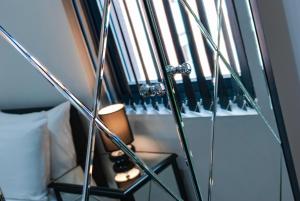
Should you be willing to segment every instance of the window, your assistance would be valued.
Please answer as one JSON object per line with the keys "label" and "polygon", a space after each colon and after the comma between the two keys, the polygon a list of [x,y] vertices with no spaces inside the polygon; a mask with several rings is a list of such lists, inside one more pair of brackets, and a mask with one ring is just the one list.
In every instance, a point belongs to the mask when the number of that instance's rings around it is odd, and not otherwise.
{"label": "window", "polygon": [[[166,63],[175,66],[187,62],[191,65],[192,71],[190,75],[176,75],[174,79],[178,105],[182,105],[182,111],[189,110],[198,112],[202,109],[209,110],[212,104],[212,90],[213,54],[201,33],[195,21],[190,14],[186,13],[183,7],[175,0],[113,0],[110,32],[111,36],[108,42],[111,67],[111,72],[120,92],[128,93],[128,96],[120,96],[121,101],[132,105],[142,103],[143,105],[151,103],[157,110],[159,104],[167,105],[166,97],[144,98],[139,95],[139,85],[161,82],[162,79],[158,69]],[[220,50],[239,75],[242,81],[252,96],[255,97],[247,59],[241,37],[233,0],[224,0],[222,6],[223,12]],[[218,97],[220,106],[224,109],[231,110],[231,104],[237,104],[240,108],[247,109],[247,103],[222,61],[220,61],[220,68]],[[187,0],[216,42],[217,36],[217,14],[215,2],[210,0]],[[97,47],[101,21],[98,6],[96,0],[80,1],[87,19],[88,29],[92,31],[91,37],[95,47]],[[162,49],[158,45],[158,39],[154,29],[155,22],[162,42]]]}

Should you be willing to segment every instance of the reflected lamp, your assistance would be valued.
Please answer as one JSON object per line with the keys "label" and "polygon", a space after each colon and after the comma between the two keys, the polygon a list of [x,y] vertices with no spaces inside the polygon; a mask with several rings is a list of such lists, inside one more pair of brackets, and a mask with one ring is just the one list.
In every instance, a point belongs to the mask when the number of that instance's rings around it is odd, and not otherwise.
{"label": "reflected lamp", "polygon": [[[101,108],[98,112],[99,117],[104,124],[109,130],[115,134],[130,148],[135,151],[134,145],[130,144],[134,141],[134,137],[127,117],[124,104],[113,104],[108,106]],[[126,182],[135,178],[140,175],[140,171],[135,165],[124,152],[119,149],[111,140],[104,135],[101,135],[105,150],[110,153],[110,158],[113,163],[114,161],[113,170],[117,173],[115,177],[116,182]]]}

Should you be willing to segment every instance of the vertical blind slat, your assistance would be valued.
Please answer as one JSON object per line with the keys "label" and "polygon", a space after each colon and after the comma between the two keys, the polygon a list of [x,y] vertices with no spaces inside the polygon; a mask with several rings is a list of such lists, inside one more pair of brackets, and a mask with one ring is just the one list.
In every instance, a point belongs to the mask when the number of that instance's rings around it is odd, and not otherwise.
{"label": "vertical blind slat", "polygon": [[239,24],[237,17],[236,10],[234,3],[234,1],[230,0],[226,0],[226,2],[228,13],[229,21],[231,25],[232,33],[235,40],[235,43],[239,60],[240,64],[241,72],[241,80],[247,89],[250,94],[254,99],[255,95],[255,91],[253,87],[253,83],[252,78],[249,67],[247,56],[245,52],[245,48],[243,40],[241,36],[241,32]]}
{"label": "vertical blind slat", "polygon": [[[184,112],[183,101],[187,100],[188,106],[191,111],[199,110],[198,103],[201,97],[203,109],[211,109],[213,85],[208,73],[208,64],[211,72],[214,70],[214,52],[206,41],[202,35],[204,46],[196,44],[198,35],[195,31],[190,17],[181,5],[177,8],[172,0],[164,0],[157,6],[153,0],[149,0],[150,4],[145,0],[130,2],[132,0],[122,0],[113,3],[114,18],[114,24],[110,27],[109,34],[113,36],[108,38],[108,51],[109,55],[108,59],[109,65],[113,67],[109,69],[109,80],[110,84],[116,85],[114,91],[118,94],[118,98],[134,106],[135,100],[141,102],[145,110],[147,102],[151,101],[152,106],[158,110],[158,99],[163,100],[165,106],[169,107],[167,96],[146,98],[142,97],[139,92],[140,88],[140,78],[145,79],[147,84],[152,84],[151,82],[163,81],[159,71],[159,65],[165,67],[178,61],[178,65],[189,61],[193,69],[192,76],[196,80],[191,80],[190,76],[186,75],[182,75],[182,84],[175,81],[174,77],[171,78],[174,85],[175,97],[176,101],[182,112]],[[246,87],[251,95],[255,97],[253,83],[243,42],[240,31],[239,25],[233,0],[225,0],[226,15],[223,13],[222,35],[229,61],[235,69],[240,73],[242,82]],[[225,72],[220,71],[219,78],[219,82],[218,97],[220,106],[224,109],[230,109],[230,104],[229,100],[236,96],[236,102],[239,107],[245,106],[245,100],[240,89],[231,78],[224,78]],[[99,41],[100,23],[101,17],[95,0],[87,0],[82,3],[85,10],[85,14],[88,19],[87,25],[91,35],[91,40],[94,44],[96,55]],[[211,7],[205,8],[203,0],[195,0],[196,9],[203,24],[208,31],[211,24],[208,24],[208,17],[211,11]],[[133,16],[137,16],[141,18],[137,21]],[[166,26],[166,22],[168,27],[167,30],[161,26]],[[144,48],[150,48],[145,52],[143,52]],[[168,31],[166,36],[163,31]],[[135,8],[134,13],[130,9]],[[201,61],[202,56],[206,59]],[[163,21],[158,17],[163,17]],[[130,5],[126,3],[135,3]],[[155,10],[159,8],[164,10]],[[167,35],[170,39],[165,38]]]}
{"label": "vertical blind slat", "polygon": [[209,110],[211,106],[212,102],[212,99],[206,79],[203,72],[201,62],[200,64],[200,59],[197,52],[197,47],[195,43],[195,37],[192,30],[191,23],[187,14],[182,6],[180,6],[180,10],[183,20],[189,45],[191,51],[191,55],[195,69],[195,70],[197,77],[197,81],[199,90],[202,100],[202,104],[204,108],[204,109]]}
{"label": "vertical blind slat", "polygon": [[[167,20],[170,30],[172,36],[172,40],[175,47],[175,51],[179,62],[179,64],[185,63],[185,60],[183,51],[181,47],[178,33],[176,29],[176,27],[174,19],[170,5],[170,1],[165,0],[163,3],[166,14]],[[190,110],[195,111],[197,107],[197,102],[193,87],[190,79],[188,75],[182,75],[183,84],[184,88],[184,91],[187,97],[188,101],[188,106]]]}
{"label": "vertical blind slat", "polygon": [[[84,5],[86,9],[87,13],[89,27],[90,27],[94,36],[94,46],[98,47],[99,41],[100,29],[99,25],[101,24],[101,16],[99,10],[97,9],[98,7],[95,1],[86,1]],[[118,89],[122,94],[126,94],[126,96],[118,96],[118,98],[125,102],[129,101],[127,102],[133,101],[133,99],[132,94],[124,71],[121,67],[118,73],[113,72],[118,78],[118,82],[119,86]],[[109,62],[114,66],[122,66],[122,62],[115,42],[112,37],[108,37],[108,49],[109,55],[116,55],[114,59],[109,59],[110,61]],[[112,36],[112,30],[110,26],[109,31],[109,35]],[[114,80],[111,81],[114,82]],[[97,48],[96,49],[98,52]]]}
{"label": "vertical blind slat", "polygon": [[[228,93],[225,86],[225,82],[223,76],[220,71],[219,76],[219,84],[218,93],[219,103],[222,109],[227,109],[229,105],[229,103]],[[202,0],[197,0],[196,2],[199,15],[199,20],[200,18],[205,28],[209,31],[208,26],[208,21],[207,17],[205,13],[203,2]],[[210,66],[211,72],[213,72],[214,62],[214,53],[210,48],[207,42],[204,42],[205,47],[208,59],[209,64]],[[205,39],[202,40],[206,41]]]}
{"label": "vertical blind slat", "polygon": [[[156,34],[154,34],[154,41],[157,48],[158,46],[158,54],[160,62],[163,65],[162,68],[166,67],[170,62],[170,61],[166,53],[167,52],[166,49],[167,48],[163,40],[162,42],[162,46],[164,47],[160,47],[159,43],[160,39],[159,38],[158,39]],[[150,4],[147,4],[146,0],[144,0],[145,11],[146,11],[149,21],[149,23],[152,33],[155,33],[155,26],[153,20],[150,19],[151,13],[152,10],[154,15],[155,21],[158,22],[158,18],[157,14],[153,8],[154,8],[153,4],[153,0],[149,1]],[[176,84],[174,84],[175,98],[178,106],[179,105],[181,107],[181,111],[184,112],[185,112],[183,107],[182,109],[182,101],[178,88]],[[164,104],[167,105],[168,109],[170,107],[167,100],[167,99],[166,95],[164,99]],[[162,32],[160,27],[158,24],[157,28],[160,36],[162,36]],[[171,78],[173,83],[176,83],[174,78]]]}

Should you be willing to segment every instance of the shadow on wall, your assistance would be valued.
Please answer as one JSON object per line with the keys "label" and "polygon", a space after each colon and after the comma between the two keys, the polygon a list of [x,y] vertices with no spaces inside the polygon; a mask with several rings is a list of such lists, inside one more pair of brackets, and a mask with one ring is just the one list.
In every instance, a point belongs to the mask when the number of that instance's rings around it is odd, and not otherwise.
{"label": "shadow on wall", "polygon": [[[49,71],[62,80],[67,87],[86,104],[89,104],[93,89],[94,78],[93,74],[93,70],[86,53],[81,44],[83,43],[82,39],[75,35],[75,25],[70,22],[65,12],[62,1],[49,1],[29,0],[25,1],[13,0],[5,0],[1,1],[0,12],[1,25],[6,29],[27,49],[45,65],[49,68]],[[0,37],[0,92],[1,96],[0,103],[0,109],[9,109],[52,106],[64,101],[64,98],[42,78],[26,60],[3,39]]]}

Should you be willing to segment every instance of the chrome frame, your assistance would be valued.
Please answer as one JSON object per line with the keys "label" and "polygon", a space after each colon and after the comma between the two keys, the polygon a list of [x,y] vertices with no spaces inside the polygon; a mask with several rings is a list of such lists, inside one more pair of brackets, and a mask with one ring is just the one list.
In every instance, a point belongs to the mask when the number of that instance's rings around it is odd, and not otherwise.
{"label": "chrome frame", "polygon": [[3,193],[0,187],[0,201],[5,201],[5,198]]}
{"label": "chrome frame", "polygon": [[[93,164],[95,144],[95,136],[96,132],[95,127],[95,121],[97,117],[98,111],[100,108],[100,99],[102,87],[104,70],[105,57],[106,53],[107,43],[108,32],[110,16],[111,0],[106,0],[104,6],[103,16],[102,18],[100,35],[99,52],[98,58],[99,62],[99,66],[96,71],[96,85],[94,89],[94,102],[92,115],[92,119],[89,123],[89,129],[87,147],[86,160],[84,176],[84,180],[82,197],[81,201],[89,201],[89,196],[90,182],[92,177],[93,169]],[[100,4],[99,0],[97,0],[97,3]]]}
{"label": "chrome frame", "polygon": [[166,86],[169,99],[170,106],[173,114],[174,120],[176,124],[176,128],[179,140],[183,151],[184,151],[186,163],[187,166],[192,178],[192,183],[197,201],[201,201],[203,200],[201,192],[199,183],[197,179],[195,170],[194,165],[193,154],[189,147],[190,144],[188,139],[184,132],[183,127],[184,129],[184,123],[182,118],[181,113],[175,99],[175,93],[174,84],[172,80],[168,71],[170,68],[166,55],[164,51],[162,39],[160,35],[158,25],[155,19],[154,14],[153,8],[151,5],[151,0],[146,0],[146,4],[148,5],[151,19],[154,27],[154,33],[157,38],[159,47],[158,47],[163,55],[163,63],[161,68],[158,69],[163,79]]}
{"label": "chrome frame", "polygon": [[[211,127],[211,135],[209,151],[210,151],[210,160],[209,169],[208,190],[208,201],[212,201],[212,193],[214,180],[213,175],[214,171],[214,157],[215,137],[215,127],[217,111],[218,92],[219,78],[220,69],[219,62],[219,56],[220,58],[219,52],[215,52],[214,59],[214,66],[213,83],[214,87],[213,96],[213,111],[211,119],[212,122]],[[217,13],[218,17],[217,22],[217,48],[219,51],[220,47],[221,32],[222,22],[222,0],[218,0],[217,3]]]}
{"label": "chrome frame", "polygon": [[[0,25],[0,35],[21,54],[29,63],[33,65],[36,70],[65,98],[83,115],[91,122],[93,118],[93,114],[77,97],[72,94],[70,90],[65,87],[62,82],[55,77],[42,63],[33,56]],[[95,119],[95,124],[99,130],[104,131],[100,133],[103,133],[107,137],[127,155],[131,160],[135,162],[137,166],[143,170],[150,177],[158,184],[171,196],[178,201],[182,201],[182,199],[177,196],[162,182],[161,182],[156,173],[147,166],[132,150],[128,148],[126,144],[116,135],[107,128],[101,121],[97,116]]]}
{"label": "chrome frame", "polygon": [[265,116],[264,116],[260,107],[251,96],[244,85],[241,81],[238,74],[237,73],[224,56],[220,51],[218,48],[217,44],[214,42],[212,37],[204,26],[203,24],[186,0],[176,0],[184,7],[187,14],[191,14],[192,16],[195,20],[202,34],[212,50],[218,54],[220,58],[224,63],[226,67],[229,71],[234,80],[236,81],[239,87],[242,91],[243,92],[245,97],[256,111],[267,126],[270,131],[273,138],[275,139],[276,143],[281,144],[281,140],[280,139]]}

